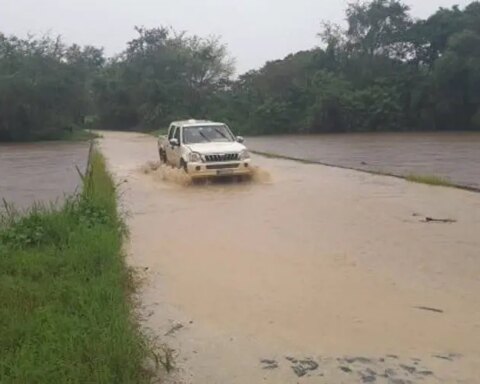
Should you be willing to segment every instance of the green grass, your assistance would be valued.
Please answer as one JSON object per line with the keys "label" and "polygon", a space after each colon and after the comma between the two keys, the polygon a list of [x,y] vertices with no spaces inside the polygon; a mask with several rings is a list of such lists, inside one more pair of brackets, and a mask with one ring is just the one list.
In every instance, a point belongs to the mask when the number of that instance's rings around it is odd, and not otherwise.
{"label": "green grass", "polygon": [[50,384],[55,383],[148,383],[151,375],[141,368],[149,352],[147,343],[137,327],[132,311],[130,297],[133,287],[131,277],[122,257],[122,242],[124,226],[117,213],[115,185],[106,170],[103,157],[97,152],[92,151],[90,170],[84,179],[83,193],[67,201],[62,208],[35,207],[23,217],[7,213],[2,216],[0,231],[0,383]]}
{"label": "green grass", "polygon": [[447,179],[443,178],[433,175],[427,175],[411,174],[406,176],[406,180],[413,182],[425,184],[435,186],[445,186],[450,187],[455,186]]}

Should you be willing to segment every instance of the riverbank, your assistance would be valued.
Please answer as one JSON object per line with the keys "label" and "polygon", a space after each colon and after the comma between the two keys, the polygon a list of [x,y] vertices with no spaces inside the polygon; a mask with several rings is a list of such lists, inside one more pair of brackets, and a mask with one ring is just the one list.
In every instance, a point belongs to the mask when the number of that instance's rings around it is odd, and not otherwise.
{"label": "riverbank", "polygon": [[105,132],[100,144],[112,173],[122,184],[122,205],[129,213],[127,221],[130,232],[127,263],[145,272],[145,283],[139,293],[144,328],[174,349],[176,368],[172,382],[223,384],[266,383],[294,383],[315,384],[372,382],[383,384],[395,382],[432,384],[447,383],[476,384],[479,375],[480,343],[478,328],[480,321],[480,304],[476,294],[480,289],[480,264],[478,259],[480,218],[480,195],[467,191],[408,182],[402,179],[254,155],[253,160],[270,178],[250,183],[215,183],[199,186],[185,184],[174,170],[148,165],[158,161],[155,137],[136,133]]}
{"label": "riverbank", "polygon": [[74,129],[70,130],[58,131],[52,134],[44,135],[37,135],[33,134],[33,136],[24,138],[21,140],[0,140],[0,144],[13,144],[26,143],[49,142],[78,142],[89,141],[94,139],[99,138],[99,134],[94,133],[91,129]]}
{"label": "riverbank", "polygon": [[263,136],[247,138],[247,144],[251,150],[265,155],[292,160],[369,172],[375,174],[399,177],[423,183],[455,186],[474,191],[480,191],[480,132],[414,132],[392,133],[377,133],[337,134]]}
{"label": "riverbank", "polygon": [[374,175],[385,176],[402,179],[413,183],[424,184],[432,186],[448,187],[455,188],[472,192],[480,192],[480,188],[465,185],[455,184],[449,180],[435,175],[430,175],[410,173],[403,176],[383,171],[368,170],[352,167],[326,163],[321,161],[317,161],[294,157],[287,156],[273,153],[259,151],[253,150],[252,153],[269,158],[294,161],[305,164],[313,164],[336,168],[368,173]]}
{"label": "riverbank", "polygon": [[122,242],[125,231],[122,221],[117,212],[116,191],[115,185],[105,167],[103,156],[98,151],[93,151],[81,194],[68,200],[59,208],[36,207],[20,218],[6,214],[2,218],[0,237],[0,378],[1,384],[18,383],[126,383],[147,383],[149,375],[143,368],[148,351],[146,341],[137,328],[132,311],[131,295],[134,287],[130,273],[123,260]]}

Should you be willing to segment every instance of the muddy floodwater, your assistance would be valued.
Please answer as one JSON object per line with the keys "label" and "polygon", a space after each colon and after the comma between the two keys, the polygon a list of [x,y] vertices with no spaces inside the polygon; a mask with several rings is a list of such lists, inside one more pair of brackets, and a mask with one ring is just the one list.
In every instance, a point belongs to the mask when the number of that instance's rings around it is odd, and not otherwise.
{"label": "muddy floodwater", "polygon": [[0,200],[4,199],[19,209],[24,209],[30,206],[35,202],[55,202],[76,191],[81,181],[76,167],[84,171],[87,163],[89,147],[89,143],[69,143],[48,142],[44,143],[12,144],[0,144]]}
{"label": "muddy floodwater", "polygon": [[352,134],[300,135],[257,137],[248,138],[248,145],[254,150],[296,158],[352,168],[393,174],[403,176],[411,174],[439,176],[459,185],[480,189],[480,133],[466,132],[454,133],[374,133]]}
{"label": "muddy floodwater", "polygon": [[[358,384],[478,384],[480,375],[480,238],[480,194],[456,189],[411,183],[401,179],[312,164],[255,156],[253,160],[261,176],[244,183],[222,182],[197,185],[189,183],[182,172],[159,165],[155,138],[141,134],[108,132],[99,143],[114,177],[121,183],[121,206],[129,226],[128,263],[143,276],[138,308],[144,330],[157,341],[168,346],[175,361],[175,369],[160,382],[180,384],[243,384],[247,383]],[[445,219],[435,223],[426,218]]]}

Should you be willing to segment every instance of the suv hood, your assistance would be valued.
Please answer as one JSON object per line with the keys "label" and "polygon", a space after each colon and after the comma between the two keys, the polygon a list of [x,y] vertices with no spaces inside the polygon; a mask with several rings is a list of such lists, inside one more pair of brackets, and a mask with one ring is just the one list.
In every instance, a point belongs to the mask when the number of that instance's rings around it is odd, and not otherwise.
{"label": "suv hood", "polygon": [[243,144],[236,142],[213,142],[211,143],[206,143],[192,144],[186,145],[187,148],[194,152],[202,154],[207,154],[230,153],[238,153],[247,148]]}

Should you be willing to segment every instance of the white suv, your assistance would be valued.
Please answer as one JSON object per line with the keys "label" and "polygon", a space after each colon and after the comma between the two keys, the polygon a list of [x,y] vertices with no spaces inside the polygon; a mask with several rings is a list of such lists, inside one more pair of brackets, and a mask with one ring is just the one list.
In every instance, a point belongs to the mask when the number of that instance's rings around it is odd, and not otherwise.
{"label": "white suv", "polygon": [[192,177],[226,176],[231,175],[246,175],[251,173],[251,161],[249,152],[243,143],[243,138],[234,136],[226,124],[216,122],[199,120],[176,121],[170,125],[167,136],[159,136],[158,141],[158,149],[161,162],[177,167],[182,168]]}

